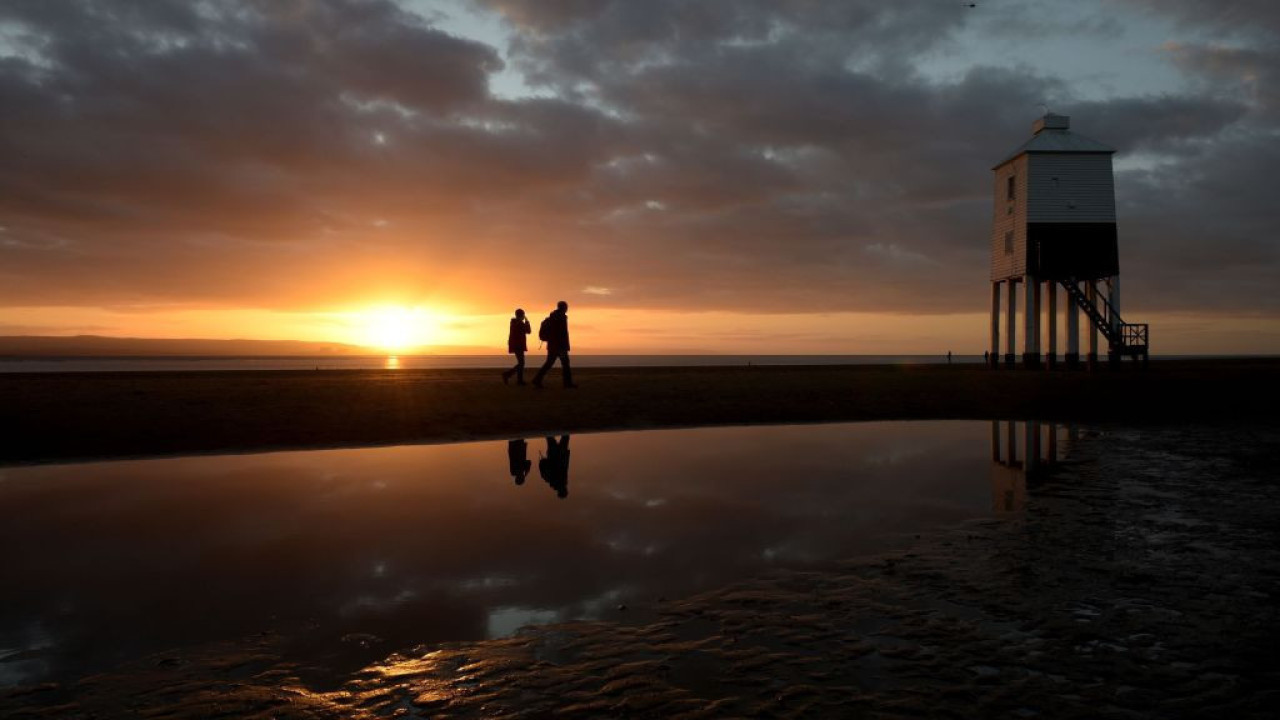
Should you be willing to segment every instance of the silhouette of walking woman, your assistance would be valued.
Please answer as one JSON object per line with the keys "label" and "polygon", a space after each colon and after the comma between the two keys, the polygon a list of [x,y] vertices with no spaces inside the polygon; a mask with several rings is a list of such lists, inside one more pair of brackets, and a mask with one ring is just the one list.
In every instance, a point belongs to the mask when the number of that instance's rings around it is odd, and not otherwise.
{"label": "silhouette of walking woman", "polygon": [[540,459],[538,465],[540,473],[545,482],[554,490],[559,498],[564,499],[568,496],[568,476],[570,455],[569,446],[570,435],[565,434],[557,442],[553,436],[546,436],[547,449],[545,457]]}
{"label": "silhouette of walking woman", "polygon": [[508,449],[509,471],[513,478],[516,485],[522,485],[531,469],[532,463],[527,457],[527,442],[523,439],[514,439],[508,441]]}
{"label": "silhouette of walking woman", "polygon": [[516,365],[502,373],[503,381],[505,385],[513,374],[517,377],[517,385],[525,385],[524,376],[525,361],[524,357],[527,350],[526,335],[531,334],[531,327],[523,309],[517,308],[509,324],[508,353],[516,355]]}
{"label": "silhouette of walking woman", "polygon": [[543,379],[556,360],[560,360],[565,388],[574,388],[578,386],[573,383],[569,355],[570,346],[567,319],[568,303],[562,300],[558,302],[556,310],[552,311],[541,323],[538,338],[546,342],[548,351],[546,360],[531,383],[537,388],[542,388]]}

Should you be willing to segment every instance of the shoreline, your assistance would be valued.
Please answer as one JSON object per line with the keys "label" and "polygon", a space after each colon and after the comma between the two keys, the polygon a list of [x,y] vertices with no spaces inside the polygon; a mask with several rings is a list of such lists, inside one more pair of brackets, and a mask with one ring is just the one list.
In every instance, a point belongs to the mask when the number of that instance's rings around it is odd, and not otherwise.
{"label": "shoreline", "polygon": [[575,368],[578,390],[561,389],[558,370],[551,372],[545,390],[503,384],[491,369],[34,373],[0,374],[0,426],[8,428],[0,448],[0,466],[207,454],[264,452],[457,442],[562,433],[721,426],[903,420],[1026,420],[1148,424],[1272,422],[1280,399],[1280,360],[1244,358],[1229,360],[1154,360],[1146,371],[1128,364],[1116,370],[994,370],[972,365],[904,365]]}

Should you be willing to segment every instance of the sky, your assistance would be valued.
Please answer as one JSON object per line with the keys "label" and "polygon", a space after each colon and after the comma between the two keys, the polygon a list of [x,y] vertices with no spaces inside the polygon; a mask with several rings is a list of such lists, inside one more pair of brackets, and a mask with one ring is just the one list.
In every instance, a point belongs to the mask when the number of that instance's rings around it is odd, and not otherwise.
{"label": "sky", "polygon": [[975,5],[947,0],[233,0],[200,2],[0,0],[0,334],[292,339],[501,353],[512,308],[524,307],[535,320],[567,299],[576,352],[723,353],[981,353],[987,343],[993,165],[1027,139],[1044,109],[1071,116],[1072,129],[1114,147],[1125,320],[1151,323],[1153,353],[1280,353],[1280,212],[1268,174],[1280,164],[1280,4],[1264,0],[992,0]]}

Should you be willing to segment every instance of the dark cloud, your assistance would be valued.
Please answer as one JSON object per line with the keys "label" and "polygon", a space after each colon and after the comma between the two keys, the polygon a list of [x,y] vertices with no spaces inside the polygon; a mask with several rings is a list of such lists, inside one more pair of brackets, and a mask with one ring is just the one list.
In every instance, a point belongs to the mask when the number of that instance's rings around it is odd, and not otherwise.
{"label": "dark cloud", "polygon": [[1077,103],[1072,107],[1078,118],[1074,127],[1083,134],[1105,136],[1107,143],[1128,153],[1164,152],[1169,153],[1203,151],[1206,141],[1218,138],[1224,131],[1244,118],[1250,108],[1247,104],[1232,98],[1215,99],[1181,96],[1139,97]]}
{"label": "dark cloud", "polygon": [[1261,121],[1273,125],[1280,121],[1280,36],[1275,43],[1263,48],[1189,44],[1172,44],[1167,48],[1174,60],[1185,72],[1204,81],[1203,93],[1246,99],[1252,111]]}
{"label": "dark cloud", "polygon": [[694,3],[677,0],[653,0],[644,3],[604,0],[599,2],[520,0],[478,0],[482,4],[503,13],[519,31],[511,51],[532,80],[566,92],[591,94],[593,85],[656,66],[696,67],[742,48],[763,47],[793,51],[789,64],[775,69],[784,73],[794,62],[810,67],[856,63],[886,71],[907,72],[910,59],[947,40],[947,31],[963,24],[965,9],[959,3],[885,3],[872,0],[833,2],[826,0],[710,0]]}
{"label": "dark cloud", "polygon": [[1267,35],[1280,34],[1280,6],[1271,0],[1216,0],[1212,3],[1199,0],[1122,0],[1128,4],[1144,8],[1157,15],[1172,18],[1181,23],[1184,29],[1251,36],[1264,40]]}
{"label": "dark cloud", "polygon": [[[1065,80],[1017,67],[975,67],[947,79],[924,74],[921,59],[948,47],[971,17],[960,3],[769,1],[484,0],[478,6],[502,14],[512,35],[511,48],[495,48],[447,33],[389,1],[243,2],[213,4],[154,2],[8,2],[0,10],[0,199],[0,302],[11,305],[220,302],[267,307],[297,307],[360,300],[390,288],[502,307],[585,287],[610,288],[609,305],[676,309],[974,311],[985,309],[992,166],[1029,135],[1030,109],[1050,95],[1080,131],[1146,160],[1118,176],[1127,304],[1147,308],[1280,309],[1257,291],[1280,280],[1264,173],[1275,163],[1274,60],[1265,43],[1170,45],[1169,56],[1193,81],[1184,94],[1133,93],[1092,101]],[[490,93],[489,78],[506,66],[500,51],[542,96],[515,100]],[[1229,12],[1203,15],[1190,3],[1169,5],[1177,19],[1228,27],[1240,21]],[[1270,16],[1269,10],[1232,5],[1235,12]],[[1082,16],[1075,28],[1111,22]]]}
{"label": "dark cloud", "polygon": [[1280,226],[1280,213],[1271,197],[1275,193],[1263,178],[1280,158],[1280,152],[1266,134],[1242,132],[1216,142],[1205,152],[1184,161],[1120,175],[1119,211],[1121,216],[1122,262],[1127,267],[1140,266],[1134,297],[1158,298],[1158,305],[1144,298],[1142,306],[1189,311],[1203,310],[1275,313],[1278,309],[1274,291],[1280,262],[1280,246],[1275,237],[1275,228]]}
{"label": "dark cloud", "polygon": [[560,157],[544,162],[551,148],[469,127],[458,118],[489,111],[488,74],[502,66],[495,49],[427,27],[389,2],[183,4],[179,3],[28,3],[5,4],[0,19],[40,51],[7,58],[0,68],[0,99],[6,108],[0,138],[6,161],[0,169],[0,211],[9,236],[23,241],[7,248],[6,302],[64,302],[121,292],[234,299],[237,293],[270,296],[280,267],[320,272],[347,252],[357,264],[380,251],[350,236],[352,226],[368,231],[378,212],[408,205],[429,214],[479,188],[498,192],[555,174]]}

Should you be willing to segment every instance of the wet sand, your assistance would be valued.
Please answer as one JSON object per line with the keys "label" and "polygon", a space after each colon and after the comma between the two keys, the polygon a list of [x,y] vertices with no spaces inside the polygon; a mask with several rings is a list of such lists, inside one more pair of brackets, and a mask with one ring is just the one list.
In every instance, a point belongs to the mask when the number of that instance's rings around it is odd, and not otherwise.
{"label": "wet sand", "polygon": [[6,717],[124,717],[370,718],[374,717],[577,718],[860,717],[1263,718],[1280,702],[1280,623],[1280,486],[1273,481],[1280,455],[1280,428],[1269,426],[1104,427],[1071,445],[1067,462],[1028,479],[1024,510],[1011,519],[987,519],[924,534],[903,550],[852,560],[826,571],[775,572],[690,598],[654,599],[657,620],[635,624],[573,623],[529,629],[509,639],[404,650],[347,677],[317,684],[313,670],[281,661],[277,639],[264,635],[195,652],[162,654],[66,688],[45,686],[0,692],[0,713]]}
{"label": "wet sand", "polygon": [[5,428],[0,464],[7,464],[164,455],[449,441],[594,430],[711,425],[910,419],[1021,419],[1161,423],[1214,422],[1271,417],[1280,398],[1280,360],[1153,361],[1145,372],[1127,364],[1121,371],[991,371],[979,366],[891,366],[578,369],[574,374],[581,388],[566,391],[554,370],[545,390],[503,385],[496,370],[434,370],[0,374],[0,427]]}

